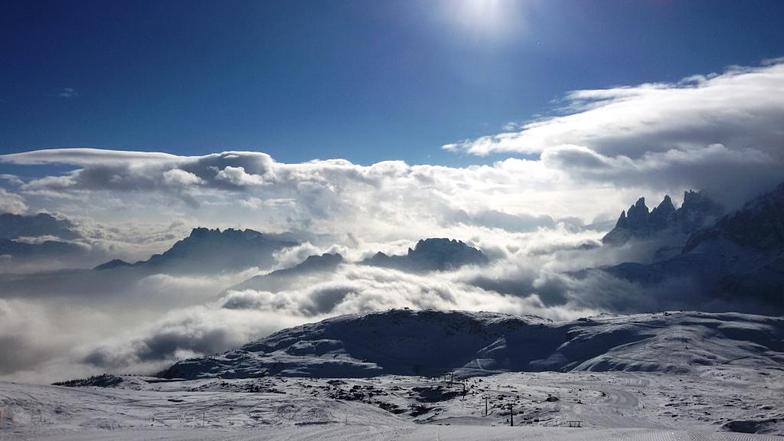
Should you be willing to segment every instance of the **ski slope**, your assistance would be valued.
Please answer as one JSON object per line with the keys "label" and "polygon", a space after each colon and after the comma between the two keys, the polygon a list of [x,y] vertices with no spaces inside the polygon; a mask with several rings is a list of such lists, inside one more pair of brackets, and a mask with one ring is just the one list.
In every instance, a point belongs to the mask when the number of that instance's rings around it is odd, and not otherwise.
{"label": "ski slope", "polygon": [[[632,372],[509,373],[451,381],[451,377],[386,376],[358,379],[325,379],[272,377],[252,379],[208,379],[163,382],[155,378],[125,377],[114,387],[68,387],[7,383],[0,383],[0,408],[3,414],[0,433],[1,440],[39,439],[44,440],[349,440],[517,440],[538,439],[561,440],[732,440],[780,439],[784,431],[784,372],[781,368],[753,369],[729,366],[684,375]],[[728,432],[738,427],[760,432],[756,434]],[[514,411],[515,427],[509,427],[509,404]],[[568,421],[581,420],[582,428],[568,428]],[[485,397],[489,412],[485,416]]]}

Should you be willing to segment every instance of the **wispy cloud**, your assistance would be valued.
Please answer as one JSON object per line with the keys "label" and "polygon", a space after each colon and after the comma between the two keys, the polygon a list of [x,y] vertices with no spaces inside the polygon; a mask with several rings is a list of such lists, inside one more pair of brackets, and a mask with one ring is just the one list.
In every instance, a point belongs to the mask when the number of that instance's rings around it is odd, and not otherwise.
{"label": "wispy cloud", "polygon": [[70,87],[66,87],[61,90],[61,91],[57,93],[58,98],[70,99],[75,98],[79,96],[79,94],[76,90],[76,89]]}

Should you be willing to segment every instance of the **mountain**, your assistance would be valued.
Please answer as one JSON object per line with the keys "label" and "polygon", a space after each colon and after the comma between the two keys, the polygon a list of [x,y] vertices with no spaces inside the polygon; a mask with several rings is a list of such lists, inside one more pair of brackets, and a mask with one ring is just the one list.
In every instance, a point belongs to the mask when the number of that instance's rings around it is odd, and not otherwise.
{"label": "mountain", "polygon": [[779,369],[784,361],[784,318],[747,315],[735,313],[715,314],[692,312],[663,313],[599,317],[559,323],[531,316],[453,311],[415,311],[406,309],[355,315],[347,315],[284,330],[224,354],[180,361],[158,375],[165,378],[242,378],[269,375],[312,377],[368,377],[391,374],[410,375],[439,375],[454,371],[460,374],[485,374],[508,371],[636,371],[682,373],[693,371],[696,367],[728,364]]}
{"label": "mountain", "polygon": [[265,266],[274,263],[273,253],[284,248],[297,245],[297,243],[248,229],[244,230],[228,229],[222,231],[218,229],[194,228],[188,237],[177,242],[168,250],[161,254],[155,254],[147,260],[131,263],[116,259],[95,267],[94,270],[114,270],[124,268],[129,268],[146,271],[181,273],[217,273],[227,271],[233,272],[256,266]]}
{"label": "mountain", "polygon": [[0,239],[16,239],[22,237],[30,237],[51,236],[66,240],[76,239],[81,236],[75,231],[73,223],[66,219],[60,219],[45,213],[41,213],[34,215],[19,215],[8,213],[0,214]]}
{"label": "mountain", "polygon": [[702,192],[686,191],[684,195],[684,201],[681,207],[676,210],[669,195],[664,197],[661,203],[650,212],[646,205],[645,198],[641,198],[627,210],[622,212],[614,228],[601,239],[603,243],[609,245],[621,245],[633,239],[641,240],[654,239],[665,242],[670,246],[675,245],[680,247],[688,236],[699,229],[711,224],[723,213],[723,208]]}
{"label": "mountain", "polygon": [[373,256],[360,262],[367,265],[392,268],[412,272],[440,271],[454,269],[464,265],[479,265],[486,264],[489,260],[483,252],[466,244],[461,241],[444,238],[431,238],[418,241],[413,250],[409,248],[406,255],[388,255],[382,252],[378,252]]}
{"label": "mountain", "polygon": [[92,269],[99,271],[113,269],[117,268],[132,267],[134,266],[134,264],[124,261],[120,259],[115,259],[96,266]]}
{"label": "mountain", "polygon": [[784,183],[775,189],[745,204],[741,209],[722,217],[712,226],[697,230],[689,236],[680,254],[674,257],[650,264],[626,263],[603,269],[616,276],[646,285],[654,285],[677,279],[690,281],[683,293],[698,301],[707,299],[724,303],[723,308],[749,309],[769,313],[784,313]]}
{"label": "mountain", "polygon": [[273,271],[267,274],[255,276],[228,289],[227,291],[235,290],[233,291],[251,290],[275,292],[287,288],[295,278],[309,275],[320,274],[327,271],[334,271],[338,265],[344,262],[343,257],[337,253],[332,254],[326,253],[321,255],[314,255],[310,256],[303,262],[290,268]]}

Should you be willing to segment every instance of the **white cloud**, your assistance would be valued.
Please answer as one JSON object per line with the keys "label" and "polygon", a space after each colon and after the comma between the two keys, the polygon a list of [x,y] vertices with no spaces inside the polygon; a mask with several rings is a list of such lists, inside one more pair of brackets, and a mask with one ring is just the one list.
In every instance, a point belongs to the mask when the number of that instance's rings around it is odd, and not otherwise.
{"label": "white cloud", "polygon": [[0,213],[5,212],[15,214],[23,214],[28,208],[23,198],[17,194],[9,192],[2,188],[0,188]]}
{"label": "white cloud", "polygon": [[47,176],[25,182],[17,190],[45,208],[71,215],[101,217],[104,222],[117,221],[109,216],[140,222],[163,222],[175,215],[186,216],[196,225],[241,226],[274,231],[301,230],[317,234],[344,235],[349,233],[361,239],[414,239],[465,224],[483,225],[520,231],[553,226],[556,219],[575,216],[587,221],[619,210],[637,197],[640,190],[628,185],[621,190],[601,184],[587,185],[545,162],[512,158],[488,165],[458,168],[432,165],[410,165],[400,161],[387,161],[364,166],[341,160],[312,161],[292,164],[276,162],[266,154],[250,152],[227,152],[195,157],[183,157],[156,153],[103,151],[91,149],[55,149],[0,156],[0,162],[16,164],[67,164],[78,168],[63,174]]}
{"label": "white cloud", "polygon": [[[759,67],[733,67],[720,74],[689,77],[677,83],[659,83],[595,90],[575,91],[567,94],[563,110],[568,114],[541,119],[524,125],[518,130],[442,146],[448,150],[457,150],[479,155],[506,153],[540,154],[546,166],[562,170],[579,179],[593,179],[617,185],[633,182],[660,189],[677,186],[710,187],[718,193],[732,189],[727,182],[740,187],[736,199],[742,198],[783,178],[781,170],[784,165],[784,130],[781,125],[784,115],[784,94],[776,92],[784,90],[784,61],[774,60]],[[733,183],[727,176],[740,180]]]}
{"label": "white cloud", "polygon": [[247,186],[260,185],[264,184],[264,179],[261,175],[250,174],[245,171],[244,167],[238,167],[226,166],[216,174],[216,179],[227,182],[238,187],[243,187]]}
{"label": "white cloud", "polygon": [[79,96],[79,94],[75,89],[70,87],[66,87],[61,90],[57,95],[57,96],[61,98],[68,99],[75,98]]}
{"label": "white cloud", "polygon": [[177,186],[186,186],[202,184],[203,180],[194,174],[180,169],[172,169],[164,172],[163,175],[164,180],[167,184]]}
{"label": "white cloud", "polygon": [[572,92],[565,97],[570,114],[543,119],[527,124],[520,130],[446,146],[447,149],[461,149],[477,155],[507,152],[538,153],[565,145],[582,145],[602,154],[613,156],[621,154],[635,159],[648,152],[700,148],[713,144],[722,144],[731,148],[751,148],[781,155],[780,145],[784,135],[779,123],[784,115],[784,97],[773,92],[784,89],[784,62],[752,68],[732,68],[721,74],[688,78],[678,83],[661,83],[596,90],[584,90]]}

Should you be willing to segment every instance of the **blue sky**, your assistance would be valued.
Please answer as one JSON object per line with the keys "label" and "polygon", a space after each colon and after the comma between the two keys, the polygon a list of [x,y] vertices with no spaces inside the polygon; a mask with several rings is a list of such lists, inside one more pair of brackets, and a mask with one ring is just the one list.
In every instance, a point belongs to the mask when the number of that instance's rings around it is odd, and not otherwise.
{"label": "blue sky", "polygon": [[0,154],[52,147],[79,146],[194,154],[234,149],[261,150],[284,162],[343,157],[361,165],[394,158],[413,163],[460,165],[497,160],[497,154],[482,158],[441,150],[443,144],[500,132],[506,122],[520,122],[553,112],[553,102],[569,90],[599,88],[655,81],[673,81],[697,73],[721,72],[728,65],[757,65],[764,59],[784,56],[784,1],[540,1],[466,0],[459,12],[451,1],[260,1],[2,2],[0,12]]}

